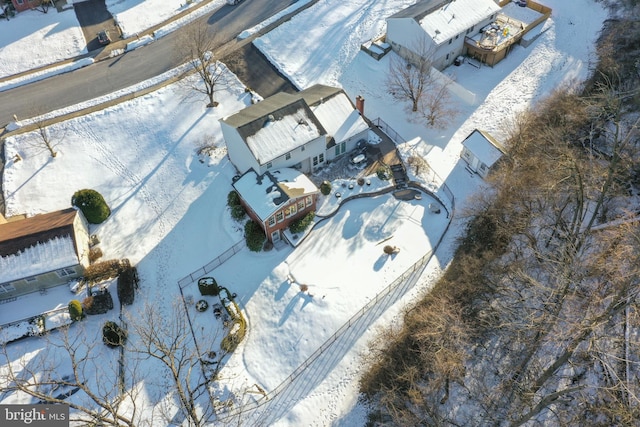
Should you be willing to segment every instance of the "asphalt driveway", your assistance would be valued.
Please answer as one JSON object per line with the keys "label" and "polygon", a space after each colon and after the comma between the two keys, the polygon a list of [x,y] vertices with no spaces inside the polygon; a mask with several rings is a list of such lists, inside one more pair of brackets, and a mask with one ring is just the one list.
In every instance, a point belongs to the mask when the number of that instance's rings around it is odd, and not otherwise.
{"label": "asphalt driveway", "polygon": [[220,60],[243,82],[250,88],[264,98],[266,98],[280,92],[294,93],[298,92],[297,88],[271,64],[271,63],[251,42]]}
{"label": "asphalt driveway", "polygon": [[88,52],[104,48],[98,41],[97,38],[98,31],[107,30],[112,40],[118,40],[120,37],[120,33],[112,16],[106,7],[104,0],[89,0],[83,2],[75,3],[74,8],[76,15],[82,29],[86,43],[86,47]]}

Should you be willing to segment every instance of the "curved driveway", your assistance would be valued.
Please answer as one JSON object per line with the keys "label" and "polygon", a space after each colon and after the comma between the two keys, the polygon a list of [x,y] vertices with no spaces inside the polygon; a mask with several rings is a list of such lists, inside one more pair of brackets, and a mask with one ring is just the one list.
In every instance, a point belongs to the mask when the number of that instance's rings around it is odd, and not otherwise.
{"label": "curved driveway", "polygon": [[[0,126],[10,122],[15,114],[20,118],[30,117],[72,105],[119,90],[163,73],[190,59],[179,48],[181,31],[179,29],[148,45],[115,57],[69,73],[59,75],[0,93]],[[239,33],[260,23],[294,3],[297,0],[246,0],[235,6],[223,6],[211,14],[203,16],[189,25],[197,25],[203,21],[207,23],[210,34],[214,35],[221,45],[234,39]]]}

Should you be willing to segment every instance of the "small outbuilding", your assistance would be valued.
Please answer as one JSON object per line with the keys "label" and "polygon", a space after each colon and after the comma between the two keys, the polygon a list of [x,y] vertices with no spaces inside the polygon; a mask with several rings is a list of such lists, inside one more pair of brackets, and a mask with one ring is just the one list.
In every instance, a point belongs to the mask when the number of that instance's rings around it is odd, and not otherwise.
{"label": "small outbuilding", "polygon": [[484,178],[504,155],[505,151],[498,141],[486,131],[475,129],[471,134],[466,137],[462,144],[463,146],[461,156],[468,164],[468,169]]}

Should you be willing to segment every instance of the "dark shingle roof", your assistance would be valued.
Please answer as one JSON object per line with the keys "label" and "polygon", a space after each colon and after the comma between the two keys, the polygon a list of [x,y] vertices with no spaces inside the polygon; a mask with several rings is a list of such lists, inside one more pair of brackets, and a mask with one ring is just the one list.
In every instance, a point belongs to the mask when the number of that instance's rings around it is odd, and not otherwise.
{"label": "dark shingle roof", "polygon": [[258,132],[269,118],[271,115],[276,121],[279,117],[283,117],[294,113],[301,108],[307,110],[307,116],[313,119],[315,124],[324,134],[326,132],[315,116],[308,108],[342,92],[343,89],[317,84],[296,94],[282,93],[278,93],[246,108],[233,115],[222,120],[225,123],[237,129],[244,140]]}

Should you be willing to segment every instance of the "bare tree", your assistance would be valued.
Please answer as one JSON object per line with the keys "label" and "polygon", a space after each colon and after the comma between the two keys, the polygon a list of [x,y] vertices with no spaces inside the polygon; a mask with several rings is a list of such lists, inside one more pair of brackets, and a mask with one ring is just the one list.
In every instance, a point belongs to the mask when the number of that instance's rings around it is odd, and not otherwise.
{"label": "bare tree", "polygon": [[409,101],[410,107],[406,109],[414,121],[426,121],[427,127],[444,128],[458,111],[453,106],[449,90],[452,82],[449,77],[442,75],[433,68],[433,60],[434,50],[424,41],[415,42],[416,48],[407,54],[409,58],[403,58],[399,56],[395,56],[391,59],[385,84],[387,90],[397,101],[404,102]]}
{"label": "bare tree", "polygon": [[209,33],[207,24],[203,24],[191,26],[182,35],[180,44],[182,50],[188,52],[189,57],[189,61],[198,78],[195,82],[188,78],[184,80],[193,91],[206,95],[208,100],[207,108],[217,107],[218,103],[215,99],[215,93],[219,85],[223,84],[224,75],[224,69],[217,60],[214,52],[217,47],[216,42],[216,38]]}
{"label": "bare tree", "polygon": [[421,100],[427,91],[429,91],[433,85],[432,68],[433,50],[429,48],[426,42],[417,42],[416,54],[411,54],[410,60],[397,56],[393,56],[390,61],[389,70],[385,83],[387,91],[398,101],[403,102],[409,101],[411,105],[410,112],[418,112]]}
{"label": "bare tree", "polygon": [[[132,427],[145,424],[141,422],[141,412],[137,400],[140,391],[137,384],[141,378],[138,374],[137,365],[129,365],[126,369],[126,377],[131,380],[123,391],[119,386],[119,375],[117,363],[104,363],[108,360],[101,353],[104,344],[86,331],[81,323],[76,323],[70,328],[64,328],[43,337],[46,345],[36,354],[22,354],[17,357],[11,354],[10,346],[14,344],[3,345],[0,349],[4,364],[0,369],[0,383],[6,392],[27,395],[37,402],[66,404],[72,409],[71,420],[87,424],[95,423],[103,425]],[[113,357],[117,360],[117,352],[113,351]]]}
{"label": "bare tree", "polygon": [[[159,362],[157,376],[165,379],[163,391],[172,401],[167,402],[167,407],[164,416],[166,421],[175,421],[175,415],[170,415],[176,407],[179,413],[189,426],[201,426],[211,423],[220,404],[212,399],[209,387],[217,377],[222,366],[221,361],[227,355],[220,348],[213,349],[213,341],[217,335],[215,331],[209,335],[210,341],[203,349],[203,342],[196,346],[190,325],[184,311],[182,304],[174,303],[169,314],[158,312],[152,305],[148,305],[139,313],[129,321],[131,332],[139,338],[139,342],[135,347],[135,351],[141,359]],[[199,355],[198,349],[204,353]]]}

